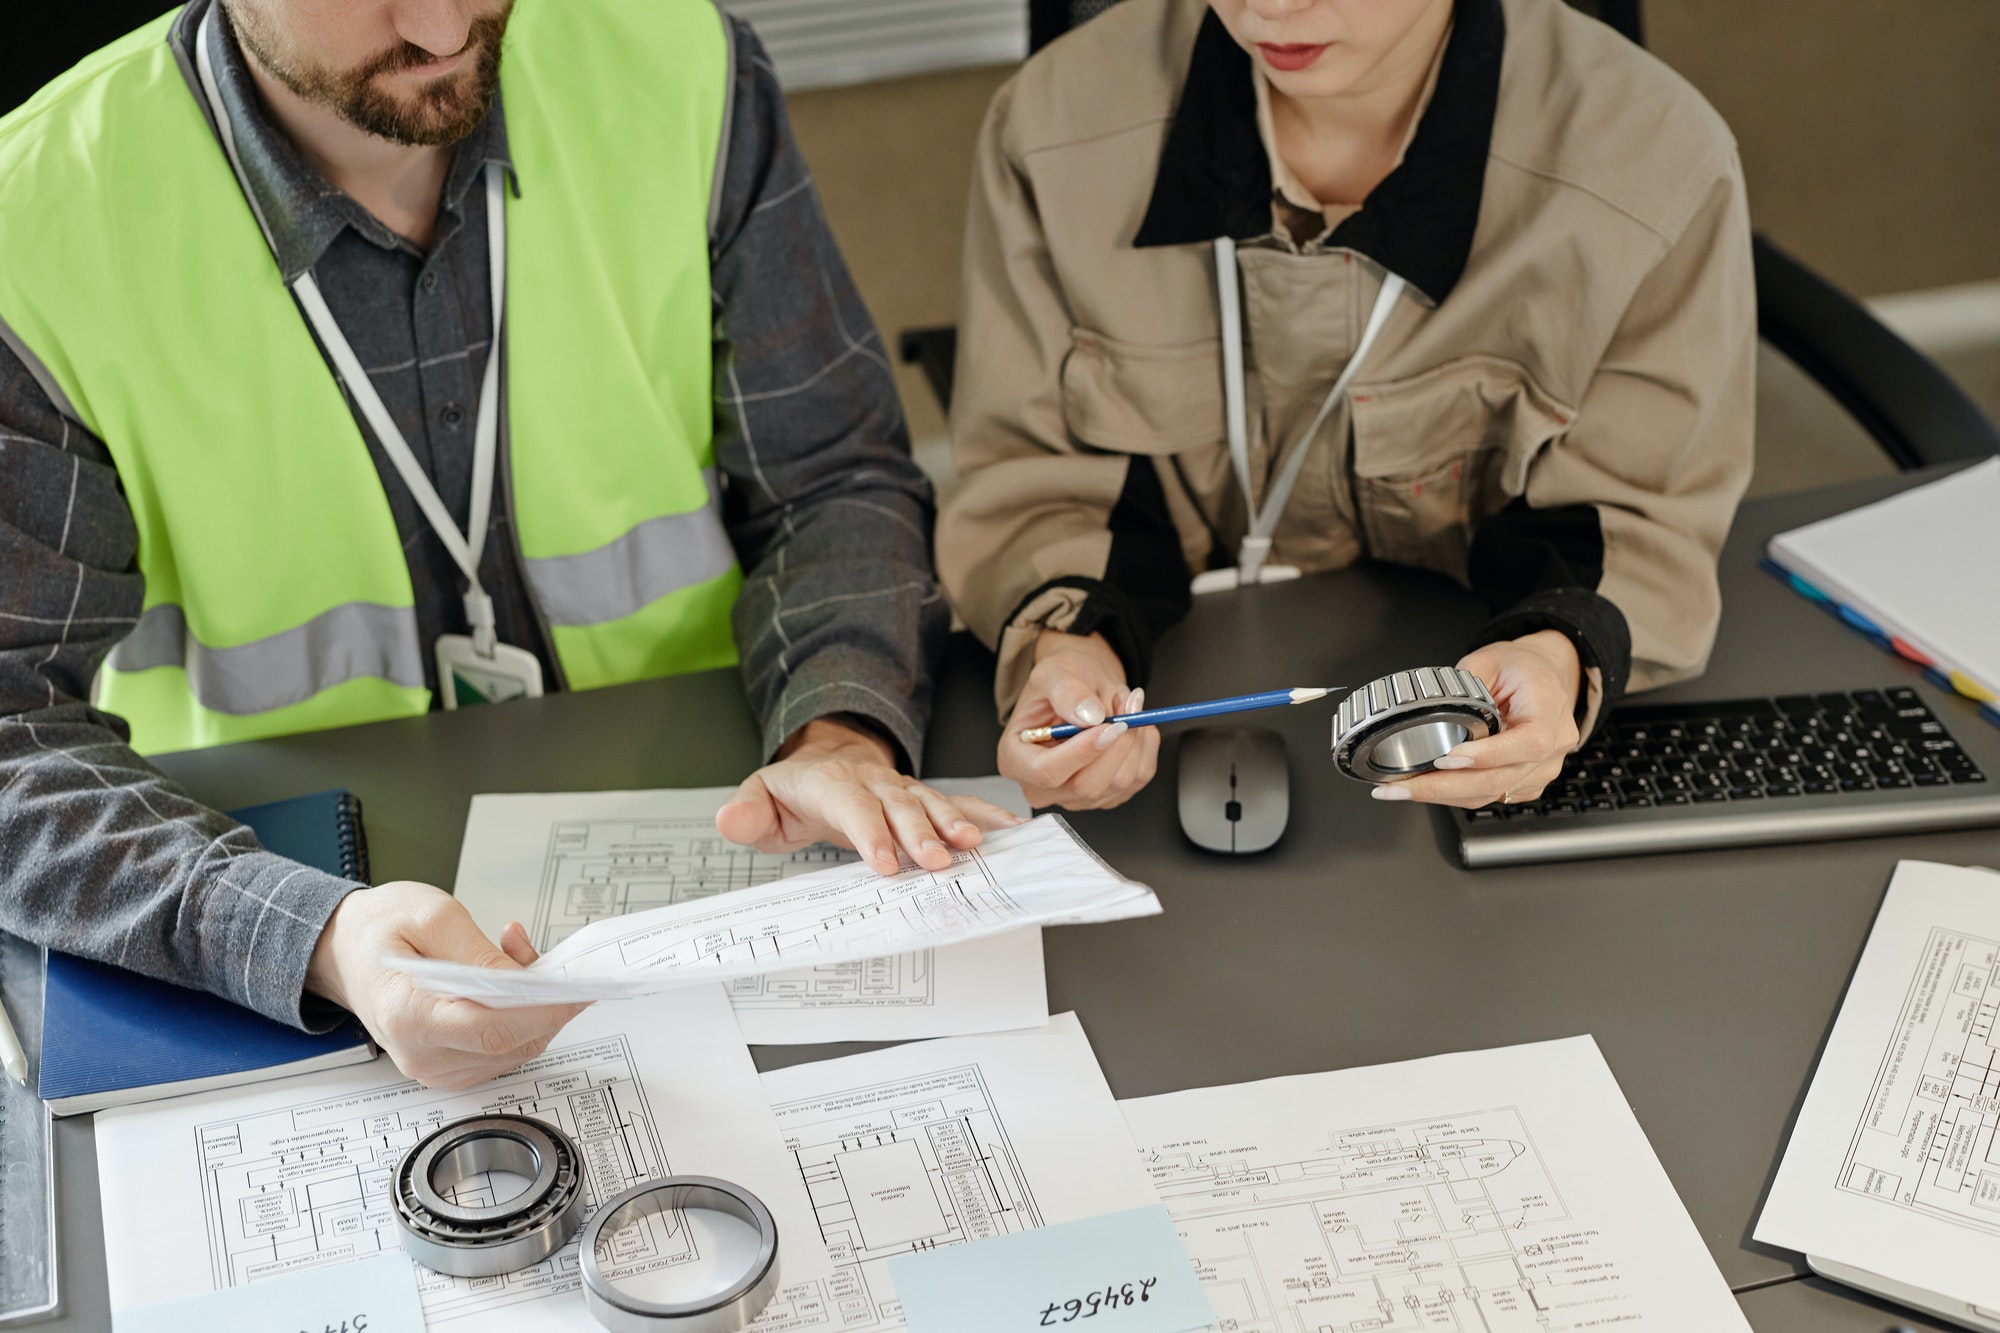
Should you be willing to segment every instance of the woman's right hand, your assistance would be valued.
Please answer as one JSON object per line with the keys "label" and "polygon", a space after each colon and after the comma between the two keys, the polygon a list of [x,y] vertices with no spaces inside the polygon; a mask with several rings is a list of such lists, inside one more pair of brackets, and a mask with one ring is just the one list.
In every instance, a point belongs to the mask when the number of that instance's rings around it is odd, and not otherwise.
{"label": "woman's right hand", "polygon": [[[1109,808],[1123,803],[1150,781],[1156,770],[1160,738],[1157,727],[1128,728],[1122,724],[1098,725],[1108,717],[1142,709],[1143,690],[1127,690],[1123,664],[1101,635],[1078,636],[1045,629],[1037,640],[1035,665],[998,746],[998,772],[1020,784],[1033,807],[1058,806],[1069,809]],[[1018,738],[1022,730],[1067,722],[1087,726],[1086,730],[1062,742],[1024,742]]]}

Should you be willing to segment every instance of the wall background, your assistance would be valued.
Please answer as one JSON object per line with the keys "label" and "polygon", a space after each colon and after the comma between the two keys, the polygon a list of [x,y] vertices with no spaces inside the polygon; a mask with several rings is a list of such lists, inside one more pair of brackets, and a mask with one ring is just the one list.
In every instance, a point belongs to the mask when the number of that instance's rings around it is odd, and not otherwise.
{"label": "wall background", "polygon": [[1749,184],[1753,222],[1780,243],[1852,292],[1871,295],[2000,277],[2000,4],[1992,0],[1651,0],[1646,9],[1648,46],[1702,90],[1736,130]]}

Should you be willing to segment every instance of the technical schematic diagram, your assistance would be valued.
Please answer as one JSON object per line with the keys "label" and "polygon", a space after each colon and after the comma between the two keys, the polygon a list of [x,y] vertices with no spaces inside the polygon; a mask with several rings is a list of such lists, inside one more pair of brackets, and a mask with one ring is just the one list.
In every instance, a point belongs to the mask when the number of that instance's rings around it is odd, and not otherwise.
{"label": "technical schematic diagram", "polygon": [[[595,920],[712,896],[858,860],[854,853],[822,843],[785,855],[761,853],[723,840],[709,818],[567,820],[553,824],[530,933],[535,946],[543,952]],[[932,950],[804,968],[799,971],[739,978],[727,983],[732,1002],[739,1010],[863,1006],[871,1008],[932,1005],[936,997]]]}
{"label": "technical schematic diagram", "polygon": [[1959,931],[1932,928],[1914,970],[1908,991],[1840,1168],[1836,1188],[1973,1230],[2000,1236],[2000,1064],[2000,944]]}
{"label": "technical schematic diagram", "polygon": [[1203,1140],[1143,1146],[1140,1153],[1160,1196],[1177,1222],[1225,1333],[1556,1333],[1610,1322],[1644,1324],[1595,1232],[1572,1217],[1517,1109],[1507,1108],[1331,1133],[1305,1156],[1239,1142],[1224,1145]]}
{"label": "technical schematic diagram", "polygon": [[[643,1180],[670,1173],[626,1038],[614,1036],[550,1051],[471,1095],[436,1092],[413,1081],[387,1084],[328,1102],[307,1103],[199,1125],[195,1130],[214,1287],[221,1289],[401,1247],[390,1203],[390,1178],[397,1159],[419,1138],[451,1119],[483,1112],[523,1113],[559,1126],[576,1141],[586,1168],[588,1207]],[[416,1267],[427,1324],[463,1319],[579,1286],[575,1243],[540,1264],[502,1276],[464,1280]],[[613,1238],[612,1272],[636,1273],[689,1262],[700,1256],[678,1215],[662,1215],[627,1228]],[[460,1203],[488,1206],[514,1193],[481,1174],[449,1193]]]}
{"label": "technical schematic diagram", "polygon": [[835,1268],[831,1281],[784,1288],[757,1324],[767,1333],[828,1327],[846,1333],[878,1333],[903,1327],[903,1316],[886,1271],[895,1256],[1039,1227],[1044,1222],[978,1065],[968,1065],[773,1106],[786,1145],[808,1188],[819,1229]]}

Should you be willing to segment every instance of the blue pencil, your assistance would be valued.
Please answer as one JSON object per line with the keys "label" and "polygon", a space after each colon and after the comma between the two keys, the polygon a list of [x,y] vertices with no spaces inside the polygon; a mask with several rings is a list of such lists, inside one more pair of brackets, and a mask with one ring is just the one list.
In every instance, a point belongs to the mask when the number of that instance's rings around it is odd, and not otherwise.
{"label": "blue pencil", "polygon": [[[1153,709],[1107,719],[1107,723],[1120,721],[1128,726],[1146,726],[1235,712],[1298,704],[1317,700],[1348,687],[1306,688],[1276,690],[1241,696]],[[1064,724],[1026,729],[1019,733],[1019,739],[1029,743],[1064,740],[1089,728],[1073,724]]]}

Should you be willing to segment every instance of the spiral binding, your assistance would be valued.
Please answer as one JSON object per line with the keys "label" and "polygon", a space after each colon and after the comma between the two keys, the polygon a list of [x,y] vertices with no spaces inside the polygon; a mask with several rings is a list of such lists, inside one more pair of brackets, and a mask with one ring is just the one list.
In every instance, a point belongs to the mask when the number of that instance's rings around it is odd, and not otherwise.
{"label": "spiral binding", "polygon": [[372,883],[369,858],[362,822],[362,809],[360,799],[351,792],[343,792],[338,803],[336,821],[336,836],[340,851],[342,874],[352,880],[366,884]]}

